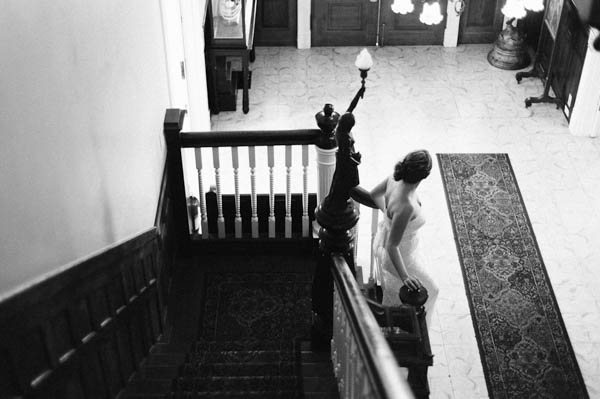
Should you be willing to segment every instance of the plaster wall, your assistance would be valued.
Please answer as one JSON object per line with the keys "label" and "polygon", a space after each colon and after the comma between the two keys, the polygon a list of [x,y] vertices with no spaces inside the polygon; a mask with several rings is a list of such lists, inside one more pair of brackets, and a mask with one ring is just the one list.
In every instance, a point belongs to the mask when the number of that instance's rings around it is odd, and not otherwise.
{"label": "plaster wall", "polygon": [[153,226],[165,153],[161,127],[165,109],[170,106],[159,0],[105,0],[94,2],[71,0],[4,0],[0,14],[0,158],[0,299],[67,267],[72,263]]}

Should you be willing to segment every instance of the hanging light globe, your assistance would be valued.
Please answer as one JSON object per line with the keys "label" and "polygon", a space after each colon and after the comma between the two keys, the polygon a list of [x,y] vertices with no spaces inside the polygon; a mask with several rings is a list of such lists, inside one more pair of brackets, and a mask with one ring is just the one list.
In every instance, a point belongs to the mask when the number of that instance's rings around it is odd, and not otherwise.
{"label": "hanging light globe", "polygon": [[414,10],[414,5],[411,0],[394,0],[393,4],[391,6],[392,11],[395,13],[404,15],[410,13]]}
{"label": "hanging light globe", "polygon": [[427,25],[432,25],[439,24],[443,20],[443,16],[441,13],[440,4],[437,2],[431,4],[426,2],[423,5],[423,10],[419,18],[421,22]]}
{"label": "hanging light globe", "polygon": [[506,4],[502,7],[501,11],[503,15],[510,19],[523,19],[526,15],[526,10],[523,1],[519,0],[507,0]]}
{"label": "hanging light globe", "polygon": [[534,12],[538,12],[543,10],[544,9],[544,5],[543,0],[524,0],[523,4],[524,8],[530,10]]}

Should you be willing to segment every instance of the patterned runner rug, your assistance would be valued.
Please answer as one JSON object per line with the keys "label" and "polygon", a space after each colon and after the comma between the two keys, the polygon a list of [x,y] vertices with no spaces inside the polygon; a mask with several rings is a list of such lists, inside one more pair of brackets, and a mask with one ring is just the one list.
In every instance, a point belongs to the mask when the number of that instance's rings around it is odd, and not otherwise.
{"label": "patterned runner rug", "polygon": [[438,154],[438,158],[468,298],[490,398],[589,398],[588,394],[563,322],[511,165],[507,154]]}
{"label": "patterned runner rug", "polygon": [[208,272],[205,276],[205,295],[198,338],[173,382],[170,398],[213,397],[276,398],[296,398],[302,396],[297,339],[308,336],[311,320],[311,295],[312,273],[304,272]]}
{"label": "patterned runner rug", "polygon": [[293,272],[250,272],[239,273],[208,273],[206,281],[206,295],[200,335],[200,339],[237,343],[246,349],[251,349],[255,346],[291,346],[294,338],[307,335],[311,321],[311,295],[312,277],[311,273]]}

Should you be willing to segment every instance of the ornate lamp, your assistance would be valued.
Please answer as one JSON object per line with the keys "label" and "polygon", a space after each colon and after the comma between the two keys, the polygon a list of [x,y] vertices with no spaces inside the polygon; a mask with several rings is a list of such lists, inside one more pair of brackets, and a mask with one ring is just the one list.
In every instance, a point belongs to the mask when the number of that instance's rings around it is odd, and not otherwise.
{"label": "ornate lamp", "polygon": [[488,53],[488,60],[490,64],[501,69],[512,70],[523,68],[530,64],[530,59],[525,42],[525,38],[521,30],[513,22],[525,17],[528,9],[536,13],[544,9],[543,0],[507,0],[501,11],[508,19],[506,28],[500,33],[494,45],[494,48]]}
{"label": "ornate lamp", "polygon": [[368,72],[374,63],[370,54],[365,47],[357,56],[355,62],[355,66],[359,69],[360,73],[361,81],[361,87],[351,102],[349,107],[346,112],[352,112],[356,106],[360,98],[364,98],[365,86],[365,81],[367,77]]}

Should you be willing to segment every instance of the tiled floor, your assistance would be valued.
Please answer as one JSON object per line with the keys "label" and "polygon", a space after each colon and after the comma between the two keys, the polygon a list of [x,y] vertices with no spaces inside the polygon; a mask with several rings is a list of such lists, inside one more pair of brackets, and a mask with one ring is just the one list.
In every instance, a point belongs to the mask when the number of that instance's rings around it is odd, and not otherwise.
{"label": "tiled floor", "polygon": [[[354,113],[357,121],[354,131],[357,150],[362,153],[361,184],[369,189],[390,172],[393,165],[405,152],[417,148],[428,148],[432,153],[455,152],[501,152],[509,154],[566,326],[591,397],[600,397],[600,188],[600,142],[594,139],[571,136],[563,114],[552,105],[540,104],[525,109],[523,99],[542,93],[541,81],[529,79],[517,85],[513,72],[492,68],[485,59],[490,45],[471,45],[454,48],[432,47],[398,47],[370,48],[375,63],[368,76],[366,94]],[[327,102],[333,103],[338,111],[344,111],[361,83],[353,62],[360,47],[299,49],[289,48],[257,48],[253,72],[249,114],[228,111],[212,117],[214,130],[315,128],[314,115]],[[487,391],[474,334],[439,171],[436,165],[430,178],[422,183],[419,190],[428,218],[422,240],[433,249],[428,251],[430,272],[436,277],[441,291],[431,331],[435,365],[430,371],[432,398],[485,398]],[[371,212],[364,212],[360,222],[359,263],[368,266]]]}

